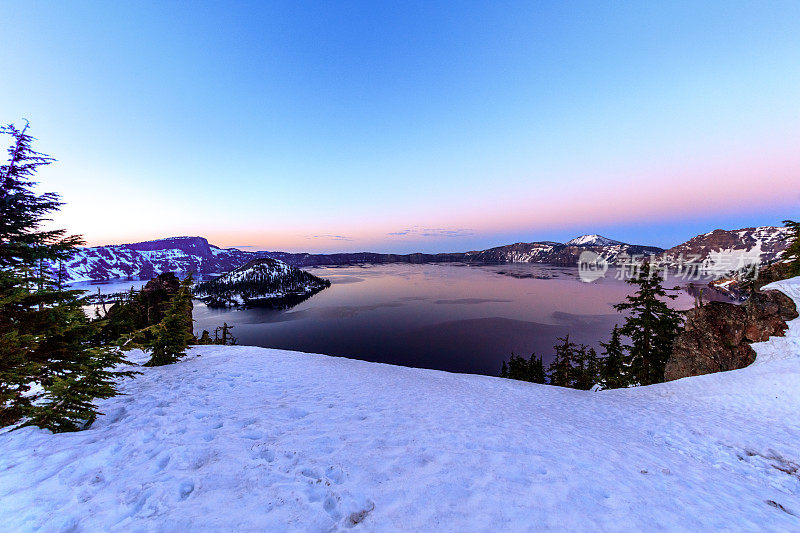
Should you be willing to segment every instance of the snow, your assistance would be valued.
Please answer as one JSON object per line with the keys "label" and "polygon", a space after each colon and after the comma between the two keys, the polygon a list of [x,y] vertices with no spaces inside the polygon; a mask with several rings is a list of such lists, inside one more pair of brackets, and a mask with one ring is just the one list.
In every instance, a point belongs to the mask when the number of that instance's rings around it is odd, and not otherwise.
{"label": "snow", "polygon": [[290,266],[284,262],[276,259],[261,259],[254,262],[246,264],[218,277],[217,281],[223,283],[235,283],[254,279],[266,281],[274,280],[291,273],[295,268]]}
{"label": "snow", "polygon": [[[794,357],[800,355],[800,318],[787,322],[788,328],[783,337],[772,337],[768,341],[751,344],[757,355],[754,365],[784,359],[790,356]],[[786,280],[782,280],[765,285],[761,290],[779,290],[792,299],[800,311],[800,281],[800,276]]]}
{"label": "snow", "polygon": [[621,245],[626,244],[619,241],[614,240],[595,234],[585,235],[573,239],[567,242],[566,245],[579,246],[585,246],[589,245],[594,246],[604,246]]}
{"label": "snow", "polygon": [[[326,531],[356,528],[368,531],[629,530],[703,530],[778,531],[800,530],[800,347],[796,319],[787,336],[756,345],[757,363],[743,370],[693,377],[654,386],[599,392],[579,391],[488,377],[400,367],[325,356],[251,347],[194,347],[182,362],[161,368],[143,368],[141,377],[121,383],[125,395],[99,402],[104,414],[85,432],[53,435],[31,427],[0,434],[0,523],[5,531]],[[775,285],[800,302],[800,277]]]}
{"label": "snow", "polygon": [[761,264],[761,260],[763,253],[760,241],[755,246],[747,250],[733,249],[710,251],[700,266],[700,275],[717,279],[735,272],[746,271],[750,269],[756,268]]}

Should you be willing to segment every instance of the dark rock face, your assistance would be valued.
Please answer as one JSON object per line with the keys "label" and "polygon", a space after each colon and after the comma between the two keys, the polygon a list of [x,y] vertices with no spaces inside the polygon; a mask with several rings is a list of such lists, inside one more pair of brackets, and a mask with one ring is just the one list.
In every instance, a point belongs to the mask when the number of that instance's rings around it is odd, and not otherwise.
{"label": "dark rock face", "polygon": [[180,250],[189,255],[194,255],[203,258],[207,258],[212,257],[211,247],[206,239],[201,237],[174,237],[123,245],[126,248],[138,251],[155,251],[169,249],[175,249]]}
{"label": "dark rock face", "polygon": [[[736,275],[732,275],[715,280],[708,283],[708,287],[713,291],[726,296],[730,299],[737,300],[745,300],[748,288],[743,287],[743,280]],[[770,283],[790,277],[789,266],[786,262],[777,262],[770,265],[764,266],[759,270],[757,279],[754,280],[754,288],[757,290]]]}
{"label": "dark rock face", "polygon": [[799,317],[793,300],[778,291],[770,290],[756,293],[743,305],[722,302],[711,302],[687,312],[684,328],[675,341],[672,354],[666,365],[665,378],[668,381],[690,376],[744,368],[755,360],[756,354],[750,344],[767,340],[770,336],[783,335],[787,328],[786,321]]}

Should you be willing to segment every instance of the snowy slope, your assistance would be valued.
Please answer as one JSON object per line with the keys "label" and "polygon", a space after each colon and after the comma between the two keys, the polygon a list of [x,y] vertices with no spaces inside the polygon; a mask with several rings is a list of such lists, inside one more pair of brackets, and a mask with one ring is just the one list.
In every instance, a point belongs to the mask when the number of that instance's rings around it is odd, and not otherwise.
{"label": "snowy slope", "polygon": [[[166,367],[143,369],[143,375],[122,385],[127,395],[101,402],[105,415],[84,433],[51,435],[31,427],[0,435],[0,519],[5,531],[146,531],[330,531],[354,527],[368,531],[675,530],[800,531],[800,360],[794,320],[791,343],[776,338],[758,346],[758,363],[742,370],[687,378],[654,386],[594,393],[480,376],[399,367],[317,355],[248,347],[196,347],[185,361]],[[780,287],[800,301],[800,277]]]}
{"label": "snowy slope", "polygon": [[128,244],[77,248],[70,259],[59,264],[53,263],[49,265],[51,271],[56,278],[60,267],[62,279],[66,282],[98,281],[119,278],[137,278],[148,279],[164,272],[193,272],[203,274],[226,272],[241,265],[258,256],[256,253],[242,251],[234,248],[222,249],[209,244],[207,240],[201,237],[174,237],[165,239]]}
{"label": "snowy slope", "polygon": [[[783,337],[773,337],[765,342],[751,344],[757,355],[754,365],[784,359],[790,355],[798,356],[800,352],[800,318],[787,322],[788,327]],[[795,303],[799,311],[800,308],[800,276],[786,280],[782,280],[765,285],[761,290],[768,290],[773,289],[778,290],[789,296]]]}
{"label": "snowy slope", "polygon": [[624,243],[595,234],[585,235],[573,239],[567,242],[566,245],[571,246],[606,246],[621,245],[626,243]]}
{"label": "snowy slope", "polygon": [[713,254],[728,251],[743,252],[756,251],[762,262],[771,262],[779,258],[789,244],[790,232],[789,228],[783,227],[764,226],[730,230],[718,229],[695,237],[686,242],[665,251],[660,259],[667,261],[687,260],[693,258],[698,261],[708,260]]}

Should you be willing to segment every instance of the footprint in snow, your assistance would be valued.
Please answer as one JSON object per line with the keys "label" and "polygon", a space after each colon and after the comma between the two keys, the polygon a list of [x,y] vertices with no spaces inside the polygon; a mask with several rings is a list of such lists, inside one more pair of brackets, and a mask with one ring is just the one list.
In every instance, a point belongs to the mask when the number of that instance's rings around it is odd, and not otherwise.
{"label": "footprint in snow", "polygon": [[300,419],[305,417],[310,413],[302,408],[296,407],[290,407],[287,412],[288,416],[293,419]]}
{"label": "footprint in snow", "polygon": [[195,483],[191,480],[184,480],[179,484],[178,491],[178,495],[180,500],[185,500],[193,492],[195,488]]}
{"label": "footprint in snow", "polygon": [[331,466],[327,468],[325,475],[329,480],[336,484],[340,484],[344,482],[346,475],[344,471],[340,467],[336,466]]}

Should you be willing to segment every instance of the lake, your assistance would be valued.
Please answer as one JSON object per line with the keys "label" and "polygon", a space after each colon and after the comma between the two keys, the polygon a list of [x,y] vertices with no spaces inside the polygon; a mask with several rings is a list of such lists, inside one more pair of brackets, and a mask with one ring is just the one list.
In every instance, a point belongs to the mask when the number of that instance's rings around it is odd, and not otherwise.
{"label": "lake", "polygon": [[[311,273],[330,280],[333,285],[289,310],[209,308],[199,301],[194,302],[195,333],[199,336],[204,329],[212,332],[226,321],[239,344],[286,349],[348,357],[378,362],[467,373],[498,374],[501,362],[513,352],[528,357],[533,352],[542,355],[546,365],[552,359],[553,347],[558,337],[568,334],[573,341],[599,348],[599,341],[607,341],[612,328],[622,317],[611,307],[631,292],[631,286],[616,278],[613,269],[603,278],[592,283],[580,282],[577,268],[523,263],[495,265],[429,264],[391,264],[304,268]],[[72,286],[92,292],[113,293],[141,287],[145,280],[114,280],[106,283],[82,283]],[[687,309],[693,305],[694,297],[682,290],[672,307]]]}
{"label": "lake", "polygon": [[[615,278],[612,270],[607,277],[590,284],[578,280],[577,269],[536,264],[511,264],[484,266],[470,266],[457,264],[383,265],[306,268],[313,274],[331,280],[332,286],[289,310],[251,309],[213,309],[195,301],[195,329],[198,335],[205,329],[211,332],[224,322],[235,327],[232,331],[239,344],[278,348],[349,357],[379,362],[468,373],[498,374],[501,362],[513,352],[527,356],[534,352],[543,356],[546,364],[551,360],[557,337],[567,334],[575,341],[599,348],[598,341],[606,341],[621,316],[611,307],[631,292],[631,286]],[[693,306],[693,297],[682,291],[673,306],[683,309]]]}

